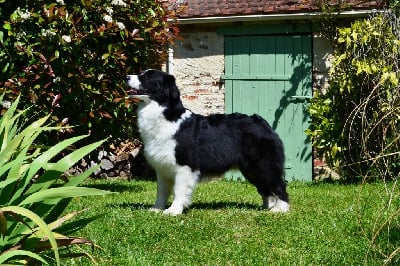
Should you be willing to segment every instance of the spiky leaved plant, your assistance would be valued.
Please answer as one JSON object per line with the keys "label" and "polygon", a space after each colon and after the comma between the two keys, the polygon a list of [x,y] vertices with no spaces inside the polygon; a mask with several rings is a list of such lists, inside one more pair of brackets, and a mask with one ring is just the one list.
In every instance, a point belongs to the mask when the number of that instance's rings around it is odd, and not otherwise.
{"label": "spiky leaved plant", "polygon": [[[14,265],[29,264],[33,261],[48,264],[55,261],[60,266],[60,252],[66,249],[66,256],[76,256],[67,248],[72,245],[86,243],[91,243],[90,240],[71,236],[72,232],[90,222],[97,217],[83,218],[77,221],[71,221],[80,211],[62,215],[71,198],[75,197],[110,194],[110,192],[86,187],[78,186],[98,168],[93,168],[77,176],[66,178],[63,174],[83,157],[99,146],[103,141],[97,142],[72,151],[57,161],[55,157],[75,143],[87,136],[80,136],[67,139],[47,149],[35,145],[35,140],[43,131],[56,130],[61,128],[46,125],[49,116],[44,117],[26,126],[20,126],[24,111],[18,112],[17,108],[19,97],[0,118],[0,264],[9,264]],[[4,97],[0,96],[0,104]]]}

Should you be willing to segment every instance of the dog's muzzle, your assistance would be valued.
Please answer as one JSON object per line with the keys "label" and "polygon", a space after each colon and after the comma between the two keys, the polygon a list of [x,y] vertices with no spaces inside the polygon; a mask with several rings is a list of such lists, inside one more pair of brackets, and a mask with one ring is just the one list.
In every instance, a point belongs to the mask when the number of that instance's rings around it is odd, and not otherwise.
{"label": "dog's muzzle", "polygon": [[149,98],[146,92],[143,88],[140,81],[139,80],[139,76],[137,75],[127,75],[126,78],[127,85],[129,89],[130,90],[127,90],[128,97],[126,98],[132,98],[137,99],[143,101],[148,101]]}
{"label": "dog's muzzle", "polygon": [[138,78],[138,75],[127,75],[126,78],[126,80],[128,87],[132,88],[130,89],[139,90],[140,88],[140,86],[141,84]]}

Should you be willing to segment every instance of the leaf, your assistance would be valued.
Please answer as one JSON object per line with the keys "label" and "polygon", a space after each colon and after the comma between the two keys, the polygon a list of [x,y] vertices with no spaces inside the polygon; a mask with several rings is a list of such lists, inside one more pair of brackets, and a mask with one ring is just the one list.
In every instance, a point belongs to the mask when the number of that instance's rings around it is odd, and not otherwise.
{"label": "leaf", "polygon": [[0,211],[0,236],[4,236],[6,235],[7,227],[7,221],[4,215],[4,212],[2,211]]}
{"label": "leaf", "polygon": [[3,28],[9,31],[11,30],[11,24],[7,22],[3,24]]}
{"label": "leaf", "polygon": [[[47,265],[49,264],[47,261],[40,256],[30,251],[22,250],[11,250],[5,252],[0,255],[0,264],[2,265],[6,265],[5,263],[10,259],[13,257],[23,257],[25,256],[30,257]],[[8,265],[12,265],[14,264],[10,264]]]}
{"label": "leaf", "polygon": [[60,198],[75,197],[87,196],[102,195],[106,195],[114,193],[112,192],[106,191],[93,188],[81,187],[60,187],[58,188],[51,188],[39,191],[29,196],[19,204],[20,206],[42,201]]}
{"label": "leaf", "polygon": [[[42,167],[45,168],[45,165],[54,157],[66,148],[84,138],[88,136],[82,135],[84,136],[79,136],[67,139],[57,144],[49,149],[38,157],[32,162],[29,170],[28,177],[33,177]],[[26,194],[30,194],[44,188],[48,188],[60,175],[46,175],[42,175],[37,181],[37,182],[32,185]],[[62,169],[61,174],[65,172],[66,169]],[[72,164],[67,167],[71,167],[74,165]],[[45,183],[46,181],[47,185]]]}
{"label": "leaf", "polygon": [[56,163],[45,168],[47,170],[53,170],[57,171],[64,172],[74,165],[76,163],[82,158],[98,147],[103,143],[106,141],[102,140],[85,146],[80,148],[80,149],[74,151],[63,158]]}
{"label": "leaf", "polygon": [[85,209],[86,210],[77,211],[67,214],[61,217],[55,221],[49,224],[49,227],[53,230],[60,227],[61,226],[67,221],[73,218],[78,214],[82,213],[83,212],[87,210]]}
{"label": "leaf", "polygon": [[80,219],[69,223],[64,225],[56,231],[60,231],[65,234],[70,234],[75,232],[79,230],[90,223],[100,218],[100,217],[104,217],[106,215],[104,212],[103,214],[99,214],[91,217],[85,218]]}
{"label": "leaf", "polygon": [[93,173],[100,168],[100,165],[95,165],[97,166],[92,167],[79,175],[73,176],[69,178],[69,181],[63,186],[69,187],[73,186],[77,186],[79,185],[87,178]]}
{"label": "leaf", "polygon": [[43,231],[43,232],[49,240],[54,253],[57,265],[60,265],[60,259],[57,244],[53,233],[45,222],[37,215],[31,211],[25,208],[18,206],[5,206],[7,207],[2,207],[1,206],[0,211],[6,212],[10,212],[21,215],[28,218],[34,222],[38,227],[39,230]]}
{"label": "leaf", "polygon": [[[60,247],[68,247],[74,245],[88,244],[93,245],[93,243],[89,240],[84,238],[78,237],[68,237],[60,235],[57,235],[56,242],[57,240],[57,245]],[[44,239],[37,242],[35,249],[35,251],[39,252],[44,250],[48,250],[50,247],[48,239]]]}

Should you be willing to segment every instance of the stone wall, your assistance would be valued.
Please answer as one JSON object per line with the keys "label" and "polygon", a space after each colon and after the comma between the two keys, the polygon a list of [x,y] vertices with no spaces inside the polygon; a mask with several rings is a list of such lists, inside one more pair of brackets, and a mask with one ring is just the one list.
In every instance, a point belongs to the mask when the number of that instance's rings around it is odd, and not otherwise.
{"label": "stone wall", "polygon": [[199,32],[197,33],[182,33],[183,40],[177,41],[174,48],[172,64],[173,69],[172,72],[176,78],[178,87],[180,88],[182,99],[185,106],[195,112],[206,115],[212,113],[224,113],[224,86],[220,79],[221,76],[224,72],[224,47],[223,36],[218,35],[214,32]]}
{"label": "stone wall", "polygon": [[313,37],[313,90],[317,89],[325,92],[328,85],[329,79],[329,71],[332,65],[333,54],[333,49],[332,45],[330,41],[322,37],[320,34],[316,33]]}

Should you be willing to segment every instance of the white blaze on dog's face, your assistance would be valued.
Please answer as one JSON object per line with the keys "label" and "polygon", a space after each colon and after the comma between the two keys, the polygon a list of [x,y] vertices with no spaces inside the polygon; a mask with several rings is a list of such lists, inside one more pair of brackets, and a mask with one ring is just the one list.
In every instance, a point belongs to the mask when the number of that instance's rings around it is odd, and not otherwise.
{"label": "white blaze on dog's face", "polygon": [[127,97],[137,99],[144,102],[149,102],[150,100],[149,95],[146,93],[144,93],[141,83],[139,79],[139,75],[127,75],[126,78],[128,87],[132,89],[128,91],[129,96]]}
{"label": "white blaze on dog's face", "polygon": [[131,88],[138,90],[140,85],[140,82],[138,78],[138,75],[127,75],[127,85]]}

